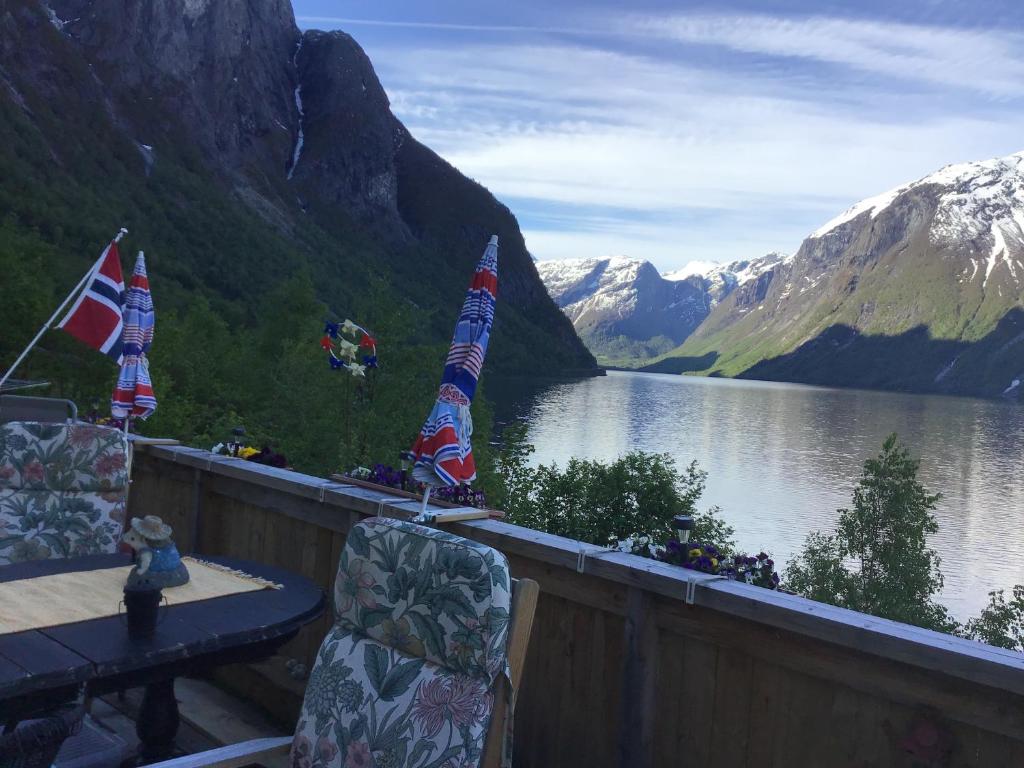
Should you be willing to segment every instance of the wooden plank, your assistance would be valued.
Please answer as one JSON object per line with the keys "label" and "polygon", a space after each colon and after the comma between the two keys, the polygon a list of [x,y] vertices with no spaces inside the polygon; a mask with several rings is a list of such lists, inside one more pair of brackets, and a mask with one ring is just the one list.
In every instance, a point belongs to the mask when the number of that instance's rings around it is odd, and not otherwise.
{"label": "wooden plank", "polygon": [[696,637],[720,647],[742,649],[760,659],[777,662],[790,670],[810,674],[845,685],[860,691],[914,706],[929,706],[964,722],[1015,738],[1024,739],[1024,709],[1017,695],[960,680],[815,640],[796,634],[737,620],[699,608],[687,608],[661,601],[656,619],[664,629],[690,637]]}
{"label": "wooden plank", "polygon": [[785,766],[795,765],[795,753],[801,750],[801,718],[805,715],[806,711],[794,690],[794,675],[790,673],[781,676],[777,683],[778,698],[780,703],[780,713],[776,721],[776,732],[773,739],[772,765]]}
{"label": "wooden plank", "polygon": [[249,505],[277,513],[282,516],[301,520],[346,534],[351,524],[351,519],[346,510],[337,506],[323,503],[314,498],[306,498],[294,496],[276,489],[252,485],[236,478],[209,476],[204,482],[208,489],[224,497],[236,499]]}
{"label": "wooden plank", "polygon": [[536,580],[540,585],[542,592],[553,594],[575,603],[624,616],[626,612],[626,587],[562,568],[546,563],[511,554],[508,558],[510,569],[516,578],[530,578]]}
{"label": "wooden plank", "polygon": [[832,721],[834,694],[838,688],[828,682],[806,675],[790,673],[790,696],[788,702],[789,725],[792,731],[788,759],[795,764],[810,765],[827,765],[836,760],[837,733]]}
{"label": "wooden plank", "polygon": [[585,716],[572,717],[563,725],[561,750],[558,755],[560,764],[571,764],[575,761],[591,763],[594,750],[593,743],[596,723],[600,722],[600,710],[594,706],[605,685],[602,681],[600,688],[594,689],[594,667],[599,668],[603,672],[606,666],[606,660],[594,655],[593,646],[595,639],[593,629],[595,618],[601,617],[602,611],[589,610],[586,606],[571,604],[571,641],[570,664],[563,670],[568,700],[580,703],[578,707],[586,712]]}
{"label": "wooden plank", "polygon": [[702,765],[712,763],[718,747],[712,742],[713,720],[716,688],[715,681],[718,647],[696,640],[677,637],[674,643],[682,657],[682,675],[676,695],[678,699],[679,720],[676,726],[680,730],[681,739],[693,764]]}
{"label": "wooden plank", "polygon": [[752,658],[751,681],[749,691],[750,704],[748,712],[747,754],[745,760],[736,764],[766,768],[774,768],[774,741],[780,709],[779,692],[779,682],[784,671],[776,664]]}
{"label": "wooden plank", "polygon": [[658,670],[658,632],[652,596],[640,589],[633,588],[628,591],[624,635],[625,657],[623,667],[623,696],[620,737],[619,765],[625,768],[632,766],[643,768],[653,765],[656,689]]}
{"label": "wooden plank", "polygon": [[188,539],[177,544],[182,552],[195,552],[198,541],[198,533],[201,525],[202,513],[202,505],[204,492],[203,485],[203,473],[199,470],[194,470],[192,494],[192,503],[190,513],[188,529]]}
{"label": "wooden plank", "polygon": [[181,717],[203,734],[218,744],[233,744],[259,738],[286,736],[285,730],[258,711],[218,688],[204,681],[183,678],[176,681],[174,694],[178,700]]}
{"label": "wooden plank", "polygon": [[682,742],[684,736],[680,728],[682,717],[680,710],[680,701],[686,694],[687,681],[683,679],[683,655],[678,637],[662,632],[659,636],[659,673],[657,681],[657,692],[656,705],[658,713],[654,738],[655,764],[660,768],[674,768],[684,762],[680,756],[687,754],[687,745]]}
{"label": "wooden plank", "polygon": [[611,764],[617,746],[618,734],[618,722],[623,696],[621,669],[624,638],[624,619],[604,611],[590,611],[593,644],[590,659],[586,661],[589,674],[589,684],[587,698],[592,715],[592,721],[597,724],[597,729],[589,732],[585,742],[590,746],[589,758],[597,765]]}
{"label": "wooden plank", "polygon": [[750,732],[750,705],[747,698],[752,687],[753,659],[748,653],[727,648],[719,648],[717,658],[712,734],[712,742],[718,745],[716,758],[724,765],[742,765],[747,754]]}
{"label": "wooden plank", "polygon": [[1014,762],[1015,745],[1013,741],[1000,736],[975,730],[960,745],[960,750],[954,750],[952,762],[953,767],[982,766],[986,768],[1021,768],[1022,763]]}

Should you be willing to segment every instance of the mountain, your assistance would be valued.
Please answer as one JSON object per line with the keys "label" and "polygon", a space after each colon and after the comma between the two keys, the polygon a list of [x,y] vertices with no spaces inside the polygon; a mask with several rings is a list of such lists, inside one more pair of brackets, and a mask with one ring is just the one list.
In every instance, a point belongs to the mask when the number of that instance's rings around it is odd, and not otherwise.
{"label": "mountain", "polygon": [[572,322],[579,336],[600,361],[612,364],[627,364],[631,361],[649,359],[673,348],[683,341],[705,318],[709,309],[703,278],[694,275],[678,281],[665,280],[650,262],[622,257],[539,262],[538,271],[550,295]]}
{"label": "mountain", "polygon": [[[739,286],[756,279],[791,259],[789,255],[778,252],[771,252],[762,256],[748,260],[740,260],[725,264],[712,264],[700,273],[712,308],[727,297]],[[666,275],[666,279],[673,279],[674,272],[673,275]],[[679,272],[685,272],[688,266]],[[702,265],[708,262],[697,262]]]}
{"label": "mountain", "polygon": [[681,346],[646,369],[665,372],[702,371],[710,374],[822,384],[985,396],[1018,396],[1024,373],[1024,152],[1003,158],[948,166],[933,174],[856,204],[811,234],[791,260],[783,261],[733,290]]}
{"label": "mountain", "polygon": [[759,258],[722,265],[712,262],[692,262],[681,269],[664,276],[648,261],[619,257],[539,262],[537,267],[548,293],[572,322],[578,334],[600,361],[609,364],[636,365],[670,350],[684,341],[703,321],[710,311],[738,285],[759,275],[784,260],[785,256],[773,253]]}
{"label": "mountain", "polygon": [[[513,213],[490,194],[415,139],[396,117],[369,60],[353,38],[342,32],[299,31],[288,0],[154,0],[140,4],[103,0],[7,0],[0,17],[0,249],[40,254],[31,277],[58,299],[121,224],[131,231],[124,248],[145,247],[159,308],[170,317],[200,297],[241,329],[259,321],[265,298],[296,275],[306,275],[332,315],[358,315],[367,324],[386,324],[399,310],[407,316],[398,342],[446,344],[471,272],[492,232],[502,241],[499,310],[487,366],[516,373],[534,364],[550,372],[594,372],[595,362],[543,288]],[[19,314],[5,332],[0,354],[6,360],[29,337],[33,314],[22,327]],[[22,279],[31,261],[11,256],[9,279]],[[315,337],[323,316],[309,317],[311,336]]]}

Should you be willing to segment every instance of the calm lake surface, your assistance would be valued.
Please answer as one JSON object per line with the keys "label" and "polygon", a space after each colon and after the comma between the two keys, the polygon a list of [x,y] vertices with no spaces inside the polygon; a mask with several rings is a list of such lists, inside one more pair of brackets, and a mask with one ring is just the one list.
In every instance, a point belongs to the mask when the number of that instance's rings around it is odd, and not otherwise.
{"label": "calm lake surface", "polygon": [[1024,582],[1024,408],[1008,402],[821,388],[800,385],[611,371],[606,377],[530,386],[503,384],[488,387],[498,402],[499,417],[526,419],[536,463],[565,462],[573,456],[609,460],[633,449],[670,453],[682,467],[694,458],[709,475],[700,507],[720,506],[725,519],[735,528],[738,546],[754,553],[764,548],[781,565],[800,548],[808,531],[833,529],[839,507],[849,506],[864,459],[877,454],[885,437],[894,430],[921,461],[920,479],[933,491],[944,494],[936,513],[940,528],[930,544],[941,554],[945,585],[941,599],[961,621],[980,612],[990,590]]}

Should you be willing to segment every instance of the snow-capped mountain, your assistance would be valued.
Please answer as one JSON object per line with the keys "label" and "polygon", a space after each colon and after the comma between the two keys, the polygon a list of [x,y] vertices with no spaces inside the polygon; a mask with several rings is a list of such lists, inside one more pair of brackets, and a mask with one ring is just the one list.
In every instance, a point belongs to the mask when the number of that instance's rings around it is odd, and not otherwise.
{"label": "snow-capped mountain", "polygon": [[722,374],[813,383],[988,395],[1019,392],[1012,382],[1024,379],[1024,155],[1024,151],[1004,158],[951,165],[921,179],[859,202],[811,234],[791,259],[783,259],[728,293],[680,348],[654,367],[658,370],[694,370],[692,361],[701,360],[701,369]]}
{"label": "snow-capped mountain", "polygon": [[758,278],[781,264],[790,262],[793,256],[777,252],[771,252],[763,256],[749,260],[740,260],[725,264],[706,261],[692,261],[679,270],[663,275],[666,280],[674,281],[687,279],[697,274],[703,279],[710,306],[713,307],[730,294],[736,287]]}
{"label": "snow-capped mountain", "polygon": [[779,253],[772,253],[755,259],[723,264],[706,261],[694,261],[671,273],[660,275],[650,262],[624,257],[538,262],[538,271],[550,295],[572,321],[578,333],[591,350],[606,362],[624,362],[657,356],[683,342],[700,324],[713,308],[739,286],[754,280],[791,257]]}
{"label": "snow-capped mountain", "polygon": [[703,276],[693,275],[681,280],[666,280],[650,262],[622,257],[609,258],[538,262],[538,271],[550,295],[572,321],[578,333],[593,353],[606,362],[621,362],[652,357],[670,350],[684,340],[708,314],[711,305]]}

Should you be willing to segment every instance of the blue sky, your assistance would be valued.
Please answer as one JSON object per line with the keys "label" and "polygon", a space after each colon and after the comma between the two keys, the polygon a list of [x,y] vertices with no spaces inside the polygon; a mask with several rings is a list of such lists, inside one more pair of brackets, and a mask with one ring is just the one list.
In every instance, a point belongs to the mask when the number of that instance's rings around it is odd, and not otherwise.
{"label": "blue sky", "polygon": [[516,213],[532,253],[538,260],[623,255],[649,259],[666,272],[694,260],[725,261],[754,257],[773,250],[794,251],[806,235],[857,200],[920,177],[950,163],[1005,155],[1024,149],[1024,22],[1016,0],[855,2],[812,0],[688,3],[672,2],[488,2],[400,0],[374,3],[333,0],[293,0],[299,27],[348,31],[367,51],[398,115],[415,136],[493,192]]}

